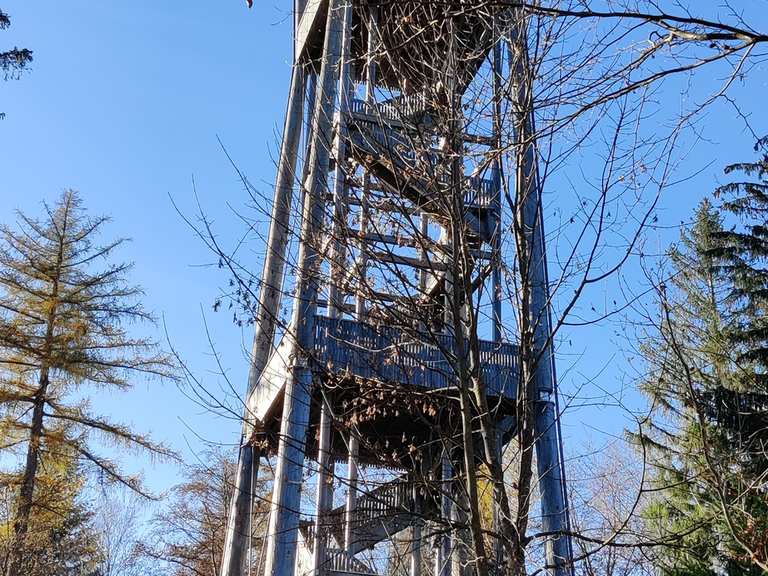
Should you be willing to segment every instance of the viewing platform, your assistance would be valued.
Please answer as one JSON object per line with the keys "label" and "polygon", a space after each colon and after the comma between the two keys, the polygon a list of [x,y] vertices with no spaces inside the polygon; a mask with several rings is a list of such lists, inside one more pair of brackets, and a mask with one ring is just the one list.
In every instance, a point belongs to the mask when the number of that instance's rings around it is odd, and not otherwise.
{"label": "viewing platform", "polygon": [[[422,340],[411,337],[400,329],[316,315],[314,346],[310,353],[310,360],[317,375],[322,378],[323,373],[374,381],[380,381],[405,387],[448,391],[456,386],[455,357],[455,342],[451,336],[443,334],[430,334]],[[518,374],[518,347],[514,344],[480,340],[480,370],[489,397],[515,398]],[[276,409],[289,376],[295,353],[295,341],[287,334],[274,352],[249,403],[249,412],[262,422]]]}
{"label": "viewing platform", "polygon": [[[435,343],[427,343],[404,335],[402,330],[383,326],[375,326],[351,320],[340,320],[318,315],[315,319],[315,338],[314,359],[317,364],[334,372],[346,371],[352,376],[421,388],[436,389],[455,387],[456,374],[450,358],[455,348],[454,339],[450,335],[435,334],[428,337]],[[518,365],[518,348],[512,344],[480,341],[480,353],[481,373],[489,396],[504,396],[514,399]]]}

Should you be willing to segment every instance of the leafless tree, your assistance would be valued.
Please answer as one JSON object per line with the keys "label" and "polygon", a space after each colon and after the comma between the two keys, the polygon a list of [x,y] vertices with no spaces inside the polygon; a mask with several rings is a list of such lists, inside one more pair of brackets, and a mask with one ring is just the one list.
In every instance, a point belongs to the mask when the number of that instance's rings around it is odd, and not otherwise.
{"label": "leafless tree", "polygon": [[[153,515],[148,533],[140,537],[131,550],[132,562],[145,562],[153,571],[165,570],[167,574],[175,576],[218,576],[220,569],[228,503],[233,493],[234,464],[230,457],[221,451],[213,449],[199,456],[199,463],[188,465],[182,482],[175,486],[164,505]],[[265,527],[265,506],[263,502],[254,508],[252,564],[256,569],[263,560],[260,553]],[[264,480],[257,493],[263,496],[269,483]]]}

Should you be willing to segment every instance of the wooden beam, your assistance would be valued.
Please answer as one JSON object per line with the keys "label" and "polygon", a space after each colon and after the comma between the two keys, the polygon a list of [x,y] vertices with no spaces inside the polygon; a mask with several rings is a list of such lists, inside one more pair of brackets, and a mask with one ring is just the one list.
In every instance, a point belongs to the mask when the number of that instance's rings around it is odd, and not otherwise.
{"label": "wooden beam", "polygon": [[370,251],[370,257],[382,263],[389,263],[398,266],[409,266],[414,268],[440,271],[444,271],[448,268],[445,263],[400,255],[389,252],[374,251]]}
{"label": "wooden beam", "polygon": [[314,38],[312,37],[323,33],[323,26],[327,13],[329,0],[307,0],[299,22],[295,37],[295,52],[297,61],[301,61],[306,57],[305,53]]}
{"label": "wooden beam", "polygon": [[295,569],[301,504],[300,500],[306,433],[309,422],[309,407],[313,375],[305,354],[314,348],[316,304],[319,289],[316,271],[320,258],[311,241],[322,225],[324,215],[322,198],[327,186],[329,152],[326,143],[331,141],[332,121],[336,95],[338,67],[344,26],[351,24],[341,20],[341,0],[330,0],[327,19],[322,62],[310,132],[313,141],[303,205],[298,262],[298,289],[292,313],[291,328],[296,335],[298,357],[292,360],[293,365],[286,380],[266,549],[265,576],[293,576]]}

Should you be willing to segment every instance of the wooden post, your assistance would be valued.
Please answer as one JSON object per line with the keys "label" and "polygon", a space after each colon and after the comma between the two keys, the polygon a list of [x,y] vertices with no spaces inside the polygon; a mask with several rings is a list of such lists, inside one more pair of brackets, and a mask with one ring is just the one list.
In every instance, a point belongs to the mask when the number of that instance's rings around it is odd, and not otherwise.
{"label": "wooden post", "polygon": [[315,575],[320,575],[324,569],[326,561],[326,551],[328,540],[328,513],[331,509],[333,497],[333,475],[331,471],[331,419],[327,402],[323,398],[322,403],[319,428],[318,466],[317,485],[317,499],[315,525],[315,534],[313,554],[313,566]]}
{"label": "wooden post", "polygon": [[[271,353],[281,298],[291,205],[298,151],[302,128],[305,81],[303,69],[298,65],[294,65],[277,174],[267,250],[262,277],[248,380],[247,399],[252,394]],[[236,474],[236,491],[230,506],[220,576],[242,576],[248,552],[247,539],[249,519],[250,499],[242,497],[243,493],[251,494],[251,488],[248,479],[256,476],[259,456],[248,443],[254,424],[246,403]]]}
{"label": "wooden post", "polygon": [[[559,421],[555,409],[556,383],[551,338],[552,333],[544,233],[533,116],[528,96],[530,78],[524,18],[513,28],[509,44],[511,73],[516,84],[511,92],[519,110],[524,110],[527,117],[521,124],[520,133],[515,135],[524,148],[522,155],[522,165],[518,167],[517,192],[522,211],[523,228],[529,247],[528,277],[521,280],[530,283],[531,293],[529,319],[533,328],[533,354],[537,359],[534,376],[536,388],[534,429],[538,478],[541,498],[542,530],[546,532],[567,531],[569,525],[560,446]],[[550,572],[556,576],[573,575],[572,556],[569,535],[548,538],[545,543],[546,560]]]}
{"label": "wooden post", "polygon": [[[365,235],[368,231],[369,205],[369,197],[371,182],[371,175],[366,168],[363,178],[363,188],[361,197],[360,218],[360,234],[359,253],[357,265],[357,271],[360,285],[357,289],[355,307],[355,316],[358,321],[365,320],[366,306],[363,291],[361,287],[365,282],[368,260],[365,247]],[[368,20],[369,31],[367,45],[366,78],[365,101],[368,106],[373,107],[375,100],[375,89],[377,73],[377,66],[374,56],[377,27],[377,6],[370,6],[369,21]]]}
{"label": "wooden post", "polygon": [[331,234],[330,279],[328,304],[330,317],[337,318],[342,314],[344,296],[342,289],[343,277],[346,273],[346,246],[343,240],[347,230],[348,210],[348,193],[347,178],[345,173],[346,165],[347,117],[349,113],[349,104],[354,95],[350,59],[352,34],[351,25],[352,15],[351,0],[349,0],[343,8],[342,25],[343,29],[338,81],[339,109],[334,146],[335,163],[333,220]]}
{"label": "wooden post", "polygon": [[276,326],[278,322],[290,225],[290,218],[293,188],[297,181],[296,174],[297,159],[303,121],[303,109],[305,89],[305,74],[302,66],[296,64],[293,69],[289,101],[275,186],[275,190],[267,244],[267,249],[262,276],[258,310],[256,318],[254,340],[251,355],[251,367],[249,371],[248,388],[249,395],[255,388],[272,350]]}
{"label": "wooden post", "polygon": [[304,196],[298,263],[298,292],[294,305],[291,324],[296,340],[295,363],[286,382],[268,535],[265,576],[292,576],[294,572],[299,528],[300,491],[312,382],[312,373],[307,352],[313,348],[320,257],[317,251],[317,234],[321,227],[323,215],[323,198],[326,192],[329,157],[327,143],[331,142],[332,123],[336,91],[336,81],[341,45],[340,0],[330,0],[323,51],[322,63],[310,133],[313,139],[309,161],[309,170]]}
{"label": "wooden post", "polygon": [[347,480],[348,486],[348,491],[345,512],[345,520],[344,543],[347,552],[351,553],[355,536],[354,531],[354,527],[355,511],[357,503],[358,471],[359,440],[354,433],[350,433],[349,437],[348,474]]}
{"label": "wooden post", "polygon": [[422,547],[421,536],[422,520],[420,516],[421,511],[420,506],[420,499],[418,491],[418,486],[415,480],[414,474],[412,485],[412,496],[414,519],[412,526],[412,531],[410,549],[410,565],[409,576],[421,576],[422,554]]}
{"label": "wooden post", "polygon": [[[351,0],[347,0],[345,4],[339,8],[342,12],[341,21],[342,31],[338,78],[339,110],[334,149],[335,160],[334,195],[334,210],[331,234],[332,246],[330,261],[330,278],[328,306],[329,317],[337,318],[343,315],[343,306],[342,277],[346,272],[346,248],[342,240],[347,228],[347,185],[345,171],[345,150],[347,134],[346,123],[353,86],[350,61],[352,8]],[[333,500],[333,464],[331,456],[331,439],[332,433],[329,400],[321,390],[321,407],[318,458],[317,495],[313,559],[314,575],[323,574],[326,561],[326,550],[328,542],[328,514],[332,508]]]}
{"label": "wooden post", "polygon": [[240,449],[233,494],[231,498],[226,530],[224,550],[221,567],[221,575],[226,576],[240,576],[248,573],[251,529],[253,492],[256,485],[259,465],[260,451],[249,444],[243,444]]}
{"label": "wooden post", "polygon": [[452,576],[451,544],[452,536],[452,531],[446,529],[452,524],[452,509],[453,503],[451,491],[451,481],[453,474],[453,470],[450,461],[446,452],[441,455],[441,462],[438,474],[438,481],[441,493],[440,514],[442,522],[440,527],[445,531],[438,538],[435,548],[435,568],[434,572],[436,576]]}
{"label": "wooden post", "polygon": [[461,474],[457,474],[451,482],[451,491],[453,495],[452,518],[454,525],[451,538],[451,552],[452,576],[472,576],[472,572],[469,555],[471,548],[469,528],[467,514],[467,498],[466,488]]}
{"label": "wooden post", "polygon": [[502,313],[501,292],[502,288],[501,269],[501,169],[501,102],[502,88],[501,84],[502,62],[502,53],[501,44],[497,42],[493,50],[494,102],[493,135],[496,148],[494,152],[497,156],[492,165],[491,174],[494,196],[493,203],[496,214],[496,220],[492,240],[492,297],[493,327],[492,338],[494,342],[500,342],[502,337]]}
{"label": "wooden post", "polygon": [[[493,563],[497,568],[497,574],[503,574],[502,570],[504,549],[501,534],[502,530],[501,521],[501,512],[498,505],[494,502],[492,512],[493,529],[498,536],[493,539],[492,554],[491,558]],[[501,430],[497,426],[495,442],[496,456],[501,464],[502,463],[503,451],[503,447]]]}

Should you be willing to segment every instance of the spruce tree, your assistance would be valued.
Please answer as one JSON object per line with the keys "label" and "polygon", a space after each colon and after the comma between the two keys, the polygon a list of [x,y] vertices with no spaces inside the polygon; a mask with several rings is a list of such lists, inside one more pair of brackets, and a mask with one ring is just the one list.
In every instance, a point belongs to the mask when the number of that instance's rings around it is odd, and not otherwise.
{"label": "spruce tree", "polygon": [[728,276],[732,284],[730,298],[739,311],[739,322],[729,334],[730,339],[737,348],[741,364],[751,369],[750,387],[757,393],[768,393],[768,282],[768,139],[758,142],[757,149],[764,152],[756,162],[732,164],[725,169],[726,174],[740,174],[745,178],[720,186],[716,191],[716,195],[724,200],[722,209],[735,217],[738,223],[730,230],[722,231],[717,234],[721,244],[710,253],[717,259],[719,269]]}
{"label": "spruce tree", "polygon": [[[671,280],[660,288],[661,328],[644,344],[643,351],[649,369],[642,388],[655,407],[646,434],[641,438],[653,456],[657,497],[645,512],[659,536],[674,544],[657,556],[662,574],[723,574],[744,575],[761,574],[768,569],[768,499],[765,488],[768,468],[765,373],[768,365],[768,326],[764,318],[768,281],[765,259],[768,245],[763,246],[768,208],[762,183],[742,182],[719,187],[718,195],[729,195],[720,212],[707,200],[697,210],[692,227],[683,233],[680,245],[670,253]],[[765,157],[761,164],[731,166],[726,171],[744,170],[765,177]],[[742,228],[726,229],[724,223],[735,216],[742,219]]]}
{"label": "spruce tree", "polygon": [[719,518],[719,510],[710,486],[701,474],[709,468],[701,449],[704,439],[700,416],[702,398],[722,385],[733,386],[736,369],[730,358],[726,334],[734,318],[728,303],[729,282],[716,270],[711,252],[716,246],[718,234],[722,231],[722,219],[710,202],[706,201],[698,207],[692,227],[682,233],[680,243],[670,253],[671,274],[668,283],[660,287],[661,329],[643,344],[642,351],[650,369],[641,388],[651,400],[654,410],[647,432],[641,440],[649,447],[655,472],[654,482],[659,494],[646,511],[649,522],[662,540],[686,535],[678,545],[664,550],[658,557],[659,568],[664,575],[701,574],[716,574],[718,568],[729,560],[721,544],[725,534]]}
{"label": "spruce tree", "polygon": [[[127,282],[130,263],[109,263],[122,240],[99,244],[99,236],[108,219],[87,217],[78,194],[66,190],[54,206],[43,205],[43,218],[35,219],[19,212],[17,227],[0,226],[0,404],[3,408],[7,444],[21,446],[23,463],[13,526],[16,543],[6,571],[11,576],[20,576],[23,550],[37,502],[36,494],[49,440],[54,439],[71,449],[82,466],[94,466],[105,480],[118,482],[144,494],[139,478],[124,474],[114,460],[99,453],[92,442],[94,435],[123,449],[143,450],[162,455],[170,455],[169,450],[128,428],[93,413],[86,399],[88,390],[128,389],[134,376],[172,376],[172,364],[152,340],[131,334],[125,325],[152,321],[152,316],[140,305],[141,290]],[[67,434],[57,433],[66,428]]]}

